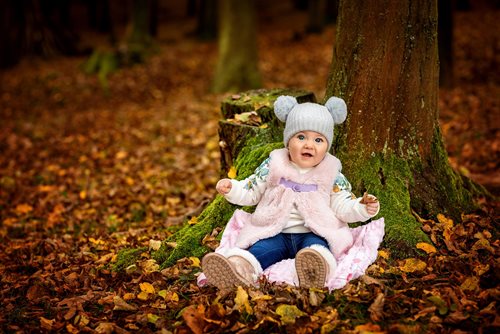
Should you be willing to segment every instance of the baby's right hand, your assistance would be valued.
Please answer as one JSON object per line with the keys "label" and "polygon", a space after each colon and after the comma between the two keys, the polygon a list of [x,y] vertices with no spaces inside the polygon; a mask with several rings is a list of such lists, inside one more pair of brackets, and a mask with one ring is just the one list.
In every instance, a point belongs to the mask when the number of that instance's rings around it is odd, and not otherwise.
{"label": "baby's right hand", "polygon": [[223,179],[219,180],[216,186],[216,190],[221,194],[223,195],[227,194],[231,190],[232,186],[230,179]]}

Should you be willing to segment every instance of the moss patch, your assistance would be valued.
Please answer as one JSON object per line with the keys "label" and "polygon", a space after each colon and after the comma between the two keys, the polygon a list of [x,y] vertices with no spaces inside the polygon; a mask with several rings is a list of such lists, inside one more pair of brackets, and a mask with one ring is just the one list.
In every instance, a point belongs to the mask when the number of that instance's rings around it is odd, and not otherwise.
{"label": "moss patch", "polygon": [[351,164],[352,168],[345,171],[346,176],[351,182],[353,186],[353,190],[357,196],[361,196],[365,190],[379,198],[381,209],[378,217],[384,217],[385,223],[385,229],[384,246],[391,249],[395,258],[402,258],[416,255],[416,251],[415,244],[422,241],[429,242],[427,235],[421,229],[421,225],[411,213],[411,202],[409,189],[413,183],[412,169],[409,164],[408,160],[400,158],[394,155],[384,155],[380,154],[371,158],[361,165],[355,166]]}
{"label": "moss patch", "polygon": [[[234,211],[236,207],[225,200],[222,196],[218,195],[204,210],[197,219],[197,223],[193,225],[187,224],[180,230],[165,241],[159,250],[152,253],[153,258],[164,268],[173,265],[179,259],[189,256],[201,257],[211,249],[201,244],[204,237],[217,227],[224,227]],[[176,247],[172,248],[166,244],[169,242],[176,242]]]}
{"label": "moss patch", "polygon": [[111,270],[118,271],[118,272],[123,271],[128,267],[136,262],[140,257],[141,253],[147,251],[147,247],[142,247],[144,248],[129,249],[131,248],[121,250],[117,255],[117,259],[115,263],[113,265]]}

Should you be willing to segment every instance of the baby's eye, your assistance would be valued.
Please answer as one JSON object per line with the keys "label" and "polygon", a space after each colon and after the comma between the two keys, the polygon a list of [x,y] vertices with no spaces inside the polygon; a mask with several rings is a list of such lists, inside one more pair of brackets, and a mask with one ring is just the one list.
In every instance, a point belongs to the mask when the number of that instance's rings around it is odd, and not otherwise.
{"label": "baby's eye", "polygon": [[300,140],[304,140],[305,138],[306,137],[302,134],[300,134],[296,137]]}
{"label": "baby's eye", "polygon": [[323,138],[317,138],[314,140],[318,143],[322,143],[324,141]]}

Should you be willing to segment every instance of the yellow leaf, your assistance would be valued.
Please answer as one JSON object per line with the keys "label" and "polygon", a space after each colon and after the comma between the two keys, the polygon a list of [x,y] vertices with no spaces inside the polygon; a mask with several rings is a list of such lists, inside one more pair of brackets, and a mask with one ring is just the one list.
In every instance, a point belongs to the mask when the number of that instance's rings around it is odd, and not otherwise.
{"label": "yellow leaf", "polygon": [[80,191],[79,195],[80,199],[84,200],[87,196],[87,194],[85,190],[81,190],[83,191]]}
{"label": "yellow leaf", "polygon": [[389,259],[390,256],[388,252],[384,250],[379,250],[378,252],[378,256],[379,256],[385,259]]}
{"label": "yellow leaf", "polygon": [[132,186],[134,184],[134,180],[130,177],[126,177],[125,182],[126,180],[127,185]]}
{"label": "yellow leaf", "polygon": [[229,172],[228,170],[228,174],[227,174],[230,179],[232,179],[236,178],[237,174],[237,171],[235,166],[231,166]]}
{"label": "yellow leaf", "polygon": [[249,303],[249,297],[247,293],[243,287],[239,286],[238,287],[236,296],[234,300],[236,304],[240,310],[242,309],[247,312],[245,313],[252,314],[253,314],[253,310],[251,307]]}
{"label": "yellow leaf", "polygon": [[451,229],[453,226],[454,225],[453,220],[450,219],[446,217],[442,214],[438,214],[437,217],[439,222],[443,227],[445,229]]}
{"label": "yellow leaf", "polygon": [[259,128],[264,129],[268,128],[268,124],[266,123],[261,125],[260,124]]}
{"label": "yellow leaf", "polygon": [[294,324],[296,319],[296,318],[307,315],[307,314],[303,312],[294,305],[290,305],[282,304],[278,306],[276,310],[276,314],[280,315],[282,323],[285,324]]}
{"label": "yellow leaf", "polygon": [[141,291],[137,296],[138,299],[145,301],[149,299],[149,296],[150,294],[144,291]]}
{"label": "yellow leaf", "polygon": [[135,294],[131,293],[125,293],[123,296],[123,300],[131,300],[135,298]]}
{"label": "yellow leaf", "polygon": [[399,266],[399,269],[404,272],[413,273],[413,272],[422,271],[426,269],[427,265],[426,263],[418,259],[414,258],[409,258],[404,260],[403,264]]}
{"label": "yellow leaf", "polygon": [[490,269],[490,265],[488,264],[477,264],[473,269],[475,273],[479,276],[483,275],[485,273]]}
{"label": "yellow leaf", "polygon": [[156,323],[156,322],[159,318],[159,316],[154,314],[148,313],[147,316],[148,322],[153,323],[153,324]]}
{"label": "yellow leaf", "polygon": [[467,291],[474,291],[478,289],[479,278],[475,277],[468,277],[460,286],[462,290]]}
{"label": "yellow leaf", "polygon": [[38,188],[39,191],[42,192],[51,192],[55,190],[56,188],[55,186],[47,185],[40,185]]}
{"label": "yellow leaf", "polygon": [[167,295],[167,290],[163,289],[164,290],[160,290],[158,293],[159,296],[165,299]]}
{"label": "yellow leaf", "polygon": [[32,211],[33,209],[33,207],[27,204],[19,204],[18,206],[17,204],[15,211],[19,214],[26,214]]}
{"label": "yellow leaf", "polygon": [[164,297],[165,301],[170,302],[179,302],[179,297],[177,293],[173,292],[170,292]]}
{"label": "yellow leaf", "polygon": [[115,158],[119,160],[126,158],[128,154],[126,151],[120,151],[116,153]]}
{"label": "yellow leaf", "polygon": [[[139,263],[140,266],[143,272],[147,274],[159,271],[160,266],[157,264],[156,260],[152,259],[148,259]],[[153,287],[153,292],[150,293],[154,293],[154,289]]]}
{"label": "yellow leaf", "polygon": [[196,257],[189,257],[190,261],[191,260],[193,268],[194,267],[200,267],[200,259]]}
{"label": "yellow leaf", "polygon": [[436,248],[432,245],[427,243],[421,242],[419,243],[417,243],[416,247],[424,251],[428,254],[434,253],[436,252]]}
{"label": "yellow leaf", "polygon": [[150,239],[149,242],[149,250],[153,250],[156,251],[160,249],[162,242],[159,240]]}
{"label": "yellow leaf", "polygon": [[188,222],[189,225],[194,225],[198,223],[197,217],[195,216],[193,216]]}
{"label": "yellow leaf", "polygon": [[153,285],[152,284],[147,282],[144,282],[139,284],[141,291],[151,294],[153,294],[155,293],[155,289]]}

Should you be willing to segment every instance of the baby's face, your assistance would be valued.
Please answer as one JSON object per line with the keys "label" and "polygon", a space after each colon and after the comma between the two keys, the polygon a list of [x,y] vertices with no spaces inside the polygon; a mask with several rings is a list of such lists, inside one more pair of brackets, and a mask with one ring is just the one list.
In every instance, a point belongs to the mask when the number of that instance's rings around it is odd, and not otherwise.
{"label": "baby's face", "polygon": [[328,148],[328,143],[325,137],[319,133],[312,131],[301,131],[292,136],[288,143],[288,147],[291,161],[293,162],[302,168],[310,168],[319,164],[325,156]]}

